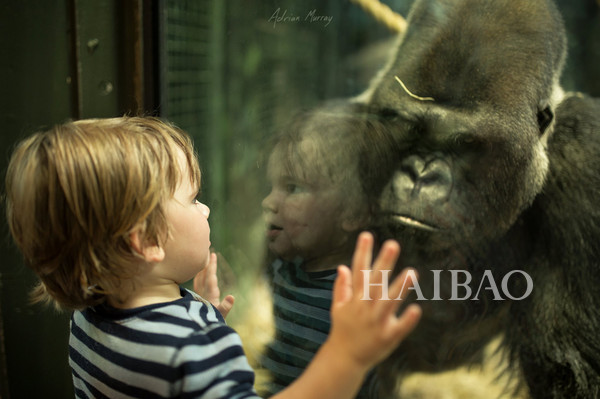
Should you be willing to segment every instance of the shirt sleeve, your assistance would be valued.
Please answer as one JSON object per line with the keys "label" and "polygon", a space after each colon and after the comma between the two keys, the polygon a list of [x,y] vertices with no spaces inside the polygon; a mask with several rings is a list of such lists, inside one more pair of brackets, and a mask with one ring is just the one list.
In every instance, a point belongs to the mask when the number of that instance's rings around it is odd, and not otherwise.
{"label": "shirt sleeve", "polygon": [[208,399],[227,398],[227,399],[258,398],[253,386],[255,377],[244,353],[239,335],[231,328],[223,323],[211,323],[200,331],[196,331],[186,339],[173,359],[173,366],[181,370],[181,380],[174,384],[176,390],[175,394],[182,398]]}

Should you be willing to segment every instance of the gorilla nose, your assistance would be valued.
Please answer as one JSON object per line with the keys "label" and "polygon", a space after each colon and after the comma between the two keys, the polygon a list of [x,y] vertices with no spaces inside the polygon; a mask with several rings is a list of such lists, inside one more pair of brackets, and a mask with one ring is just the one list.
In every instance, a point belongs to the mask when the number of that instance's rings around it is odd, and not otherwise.
{"label": "gorilla nose", "polygon": [[428,202],[433,202],[447,199],[452,189],[452,173],[450,165],[444,160],[437,158],[425,159],[417,155],[413,155],[404,159],[401,163],[400,169],[396,173],[394,180],[395,191],[398,194],[403,192],[413,198],[417,197]]}

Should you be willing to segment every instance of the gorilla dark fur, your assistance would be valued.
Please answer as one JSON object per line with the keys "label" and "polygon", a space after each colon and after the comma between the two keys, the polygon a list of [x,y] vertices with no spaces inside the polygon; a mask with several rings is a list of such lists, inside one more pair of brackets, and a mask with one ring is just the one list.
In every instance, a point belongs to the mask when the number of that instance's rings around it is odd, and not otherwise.
{"label": "gorilla dark fur", "polygon": [[[373,197],[374,230],[380,239],[397,238],[403,248],[399,267],[414,266],[420,273],[420,286],[426,298],[432,298],[432,270],[465,270],[472,274],[475,292],[485,270],[492,270],[497,283],[511,270],[524,270],[533,280],[533,292],[523,300],[495,300],[492,290],[482,289],[478,300],[449,301],[449,278],[441,282],[441,301],[421,301],[425,317],[418,328],[378,370],[380,377],[379,397],[390,398],[399,375],[411,371],[438,371],[478,361],[483,346],[501,332],[510,358],[509,371],[525,382],[533,398],[591,398],[600,396],[600,207],[595,203],[600,197],[600,101],[576,93],[564,93],[558,84],[567,49],[563,22],[554,4],[545,0],[417,0],[409,16],[409,25],[391,61],[357,102],[369,115],[378,115],[387,133],[379,135],[377,148],[365,154],[362,164],[364,187]],[[510,279],[510,292],[524,292],[525,280]]]}

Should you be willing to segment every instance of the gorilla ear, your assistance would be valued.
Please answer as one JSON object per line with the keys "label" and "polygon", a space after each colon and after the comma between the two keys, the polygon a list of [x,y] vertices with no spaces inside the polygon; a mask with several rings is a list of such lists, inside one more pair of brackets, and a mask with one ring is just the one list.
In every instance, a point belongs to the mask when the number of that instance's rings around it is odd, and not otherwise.
{"label": "gorilla ear", "polygon": [[551,123],[554,117],[554,115],[550,107],[548,106],[543,109],[537,112],[538,125],[540,130],[540,134],[543,135]]}

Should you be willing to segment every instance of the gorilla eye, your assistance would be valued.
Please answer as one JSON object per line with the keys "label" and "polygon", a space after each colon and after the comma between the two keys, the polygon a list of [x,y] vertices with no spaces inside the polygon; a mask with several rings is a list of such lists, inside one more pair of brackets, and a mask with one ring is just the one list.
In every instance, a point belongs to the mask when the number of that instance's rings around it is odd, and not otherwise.
{"label": "gorilla eye", "polygon": [[455,139],[455,143],[460,146],[468,146],[472,145],[476,143],[476,139],[473,135],[467,134],[458,134]]}
{"label": "gorilla eye", "polygon": [[481,144],[478,138],[471,134],[460,134],[455,137],[453,142],[449,146],[456,151],[475,151],[479,149]]}
{"label": "gorilla eye", "polygon": [[399,115],[397,111],[393,109],[389,108],[384,108],[379,111],[380,116],[384,119],[391,120],[393,120],[399,117]]}

